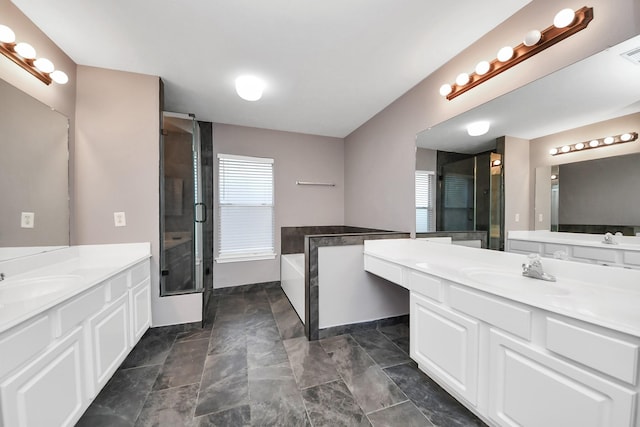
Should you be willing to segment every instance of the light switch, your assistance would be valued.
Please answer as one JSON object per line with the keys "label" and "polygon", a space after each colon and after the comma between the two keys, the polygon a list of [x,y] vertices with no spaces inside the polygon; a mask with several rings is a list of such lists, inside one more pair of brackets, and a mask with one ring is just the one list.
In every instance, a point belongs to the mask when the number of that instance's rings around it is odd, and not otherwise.
{"label": "light switch", "polygon": [[515,215],[515,222],[519,222],[520,220],[520,215],[521,214],[517,213]]}
{"label": "light switch", "polygon": [[31,212],[22,212],[21,215],[21,227],[24,228],[34,228],[34,223],[35,213]]}
{"label": "light switch", "polygon": [[539,222],[543,222],[543,215],[541,212],[539,215]]}
{"label": "light switch", "polygon": [[122,227],[126,226],[126,221],[125,212],[114,212],[114,222],[116,227]]}

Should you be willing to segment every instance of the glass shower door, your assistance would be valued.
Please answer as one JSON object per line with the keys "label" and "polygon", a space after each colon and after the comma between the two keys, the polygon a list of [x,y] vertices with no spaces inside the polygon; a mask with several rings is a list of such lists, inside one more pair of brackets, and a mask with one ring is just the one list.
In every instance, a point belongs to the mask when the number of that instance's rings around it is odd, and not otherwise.
{"label": "glass shower door", "polygon": [[176,113],[163,112],[162,116],[160,201],[161,207],[161,296],[197,292],[201,292],[203,287],[203,224],[207,218],[206,206],[203,201],[200,132],[199,125],[193,116]]}

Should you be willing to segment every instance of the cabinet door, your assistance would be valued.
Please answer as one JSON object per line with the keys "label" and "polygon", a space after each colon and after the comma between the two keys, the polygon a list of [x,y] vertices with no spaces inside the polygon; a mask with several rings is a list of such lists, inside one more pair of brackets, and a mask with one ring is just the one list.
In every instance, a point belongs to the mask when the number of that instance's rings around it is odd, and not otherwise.
{"label": "cabinet door", "polygon": [[410,323],[410,349],[411,357],[419,364],[420,368],[435,378],[439,378],[451,387],[470,403],[476,405],[477,396],[478,360],[478,344],[479,324],[477,320],[464,316],[432,302],[423,297],[419,293],[411,292]]}
{"label": "cabinet door", "polygon": [[151,324],[151,307],[150,284],[150,280],[148,277],[147,279],[131,290],[130,304],[131,310],[131,347],[135,346]]}
{"label": "cabinet door", "polygon": [[124,294],[97,315],[90,319],[89,323],[92,339],[93,369],[94,383],[99,391],[103,387],[125,358],[129,351],[129,326],[128,295]]}
{"label": "cabinet door", "polygon": [[0,384],[0,391],[2,398],[2,425],[9,427],[61,426],[72,426],[80,417],[84,409],[83,395],[84,387],[83,376],[85,372],[82,328],[78,327],[64,338],[44,352],[36,359]]}
{"label": "cabinet door", "polygon": [[489,416],[501,426],[552,427],[578,426],[583,427],[618,427],[631,426],[634,419],[636,392],[620,386],[541,351],[533,349],[493,328],[490,332],[490,370],[489,374],[490,388]]}

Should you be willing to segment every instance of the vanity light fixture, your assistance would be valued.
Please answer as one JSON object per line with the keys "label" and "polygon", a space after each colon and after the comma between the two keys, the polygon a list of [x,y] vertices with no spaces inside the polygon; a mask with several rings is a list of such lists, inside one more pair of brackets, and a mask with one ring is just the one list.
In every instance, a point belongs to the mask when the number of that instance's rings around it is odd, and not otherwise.
{"label": "vanity light fixture", "polygon": [[34,47],[27,43],[23,42],[16,43],[15,33],[7,25],[0,25],[0,53],[2,54],[47,85],[53,81],[59,84],[64,84],[68,82],[68,76],[62,71],[56,70],[54,64],[49,60],[45,58],[38,58]]}
{"label": "vanity light fixture", "polygon": [[596,148],[617,144],[634,141],[638,139],[638,132],[631,132],[613,136],[608,136],[604,138],[596,139],[586,142],[581,142],[571,145],[565,145],[561,147],[552,148],[549,152],[552,156],[560,154],[564,154],[572,152]]}
{"label": "vanity light fixture", "polygon": [[534,30],[527,32],[522,43],[515,47],[507,46],[500,49],[496,58],[490,62],[483,61],[478,64],[474,73],[469,74],[469,80],[463,83],[457,79],[454,85],[444,84],[440,89],[440,94],[450,100],[486,81],[561,41],[586,28],[593,19],[593,8],[585,6],[578,10],[564,9],[557,13],[554,19],[554,24],[542,31]]}

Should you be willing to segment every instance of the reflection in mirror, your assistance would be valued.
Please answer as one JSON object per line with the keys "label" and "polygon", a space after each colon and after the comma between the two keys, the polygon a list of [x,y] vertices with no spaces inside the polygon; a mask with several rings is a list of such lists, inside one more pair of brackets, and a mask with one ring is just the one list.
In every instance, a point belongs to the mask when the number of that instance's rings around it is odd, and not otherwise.
{"label": "reflection in mirror", "polygon": [[62,115],[0,79],[0,165],[0,261],[69,245],[68,147],[68,119]]}
{"label": "reflection in mirror", "polygon": [[[543,156],[539,149],[549,143],[551,147],[607,136],[603,134],[581,136],[575,140],[548,142],[569,130],[585,128],[591,124],[637,114],[640,109],[640,65],[630,60],[628,53],[640,47],[640,35],[558,71],[417,134],[416,143],[418,148],[468,154],[480,153],[498,146],[497,152],[503,155],[505,197],[503,215],[506,230],[551,229],[551,214],[552,194],[550,182],[552,164],[559,162],[570,163],[577,161],[640,151],[635,142],[626,143],[627,147],[608,147],[561,155],[562,159],[549,156],[547,147]],[[526,204],[521,191],[529,188],[528,171],[531,167],[535,172],[535,210],[526,213],[527,222],[520,221],[521,207]],[[466,130],[467,125],[479,121],[490,121],[490,129],[484,136],[469,136]],[[636,119],[634,128],[625,127],[613,133],[637,132],[640,127],[640,119]],[[592,196],[598,203],[605,200],[600,193],[593,191]],[[555,192],[557,202],[561,204],[562,190]],[[581,188],[594,188],[588,179]],[[443,213],[436,201],[435,211],[442,217]],[[447,219],[438,217],[438,223]],[[626,205],[619,209],[630,209]]]}

